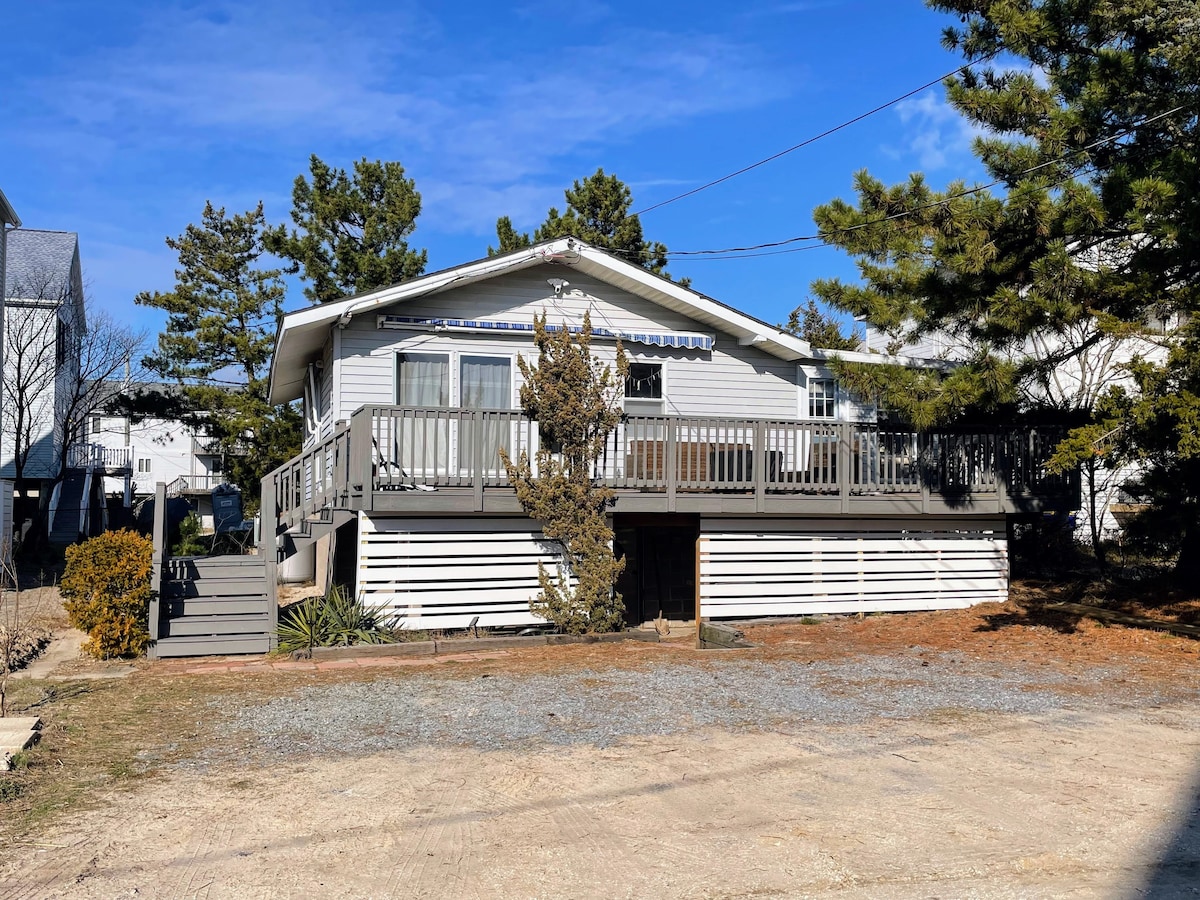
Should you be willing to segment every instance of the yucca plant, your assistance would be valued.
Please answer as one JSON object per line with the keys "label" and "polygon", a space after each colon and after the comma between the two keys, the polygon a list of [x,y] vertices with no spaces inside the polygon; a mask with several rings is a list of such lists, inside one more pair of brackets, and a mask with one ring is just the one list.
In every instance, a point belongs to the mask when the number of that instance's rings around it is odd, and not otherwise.
{"label": "yucca plant", "polygon": [[368,607],[343,587],[338,585],[333,587],[325,597],[313,597],[296,604],[285,611],[277,627],[279,649],[284,652],[307,650],[320,646],[340,646],[389,643],[395,640],[384,622],[384,610],[382,606]]}
{"label": "yucca plant", "polygon": [[340,585],[335,585],[325,599],[324,608],[330,645],[375,644],[392,642],[391,632],[383,624],[384,606],[368,606]]}
{"label": "yucca plant", "polygon": [[327,628],[323,599],[318,597],[312,597],[290,607],[285,610],[277,626],[278,646],[281,651],[288,652],[300,650],[310,650],[315,646],[323,646],[325,633]]}

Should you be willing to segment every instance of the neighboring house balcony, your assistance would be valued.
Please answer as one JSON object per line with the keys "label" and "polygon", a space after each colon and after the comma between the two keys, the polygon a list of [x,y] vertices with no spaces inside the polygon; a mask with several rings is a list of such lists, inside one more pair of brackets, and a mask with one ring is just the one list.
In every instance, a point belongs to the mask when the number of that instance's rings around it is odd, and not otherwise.
{"label": "neighboring house balcony", "polygon": [[97,443],[78,443],[70,446],[68,453],[67,468],[87,470],[100,474],[117,476],[130,474],[132,470],[132,455],[129,447],[119,448],[106,447]]}
{"label": "neighboring house balcony", "polygon": [[[947,515],[993,513],[1031,513],[1078,508],[1078,476],[1048,472],[1046,463],[1062,435],[1060,429],[948,430],[918,432],[873,424],[821,421],[628,415],[611,435],[593,476],[616,491],[613,512],[821,516]],[[331,434],[263,479],[263,509],[276,508],[280,524],[291,529],[327,509],[397,514],[518,514],[522,512],[501,460],[501,449],[515,459],[523,452],[537,456],[539,427],[520,411],[364,406]]]}
{"label": "neighboring house balcony", "polygon": [[203,474],[199,475],[180,475],[166,486],[167,497],[188,496],[201,496],[211,494],[212,490],[226,481],[226,477],[221,474]]}

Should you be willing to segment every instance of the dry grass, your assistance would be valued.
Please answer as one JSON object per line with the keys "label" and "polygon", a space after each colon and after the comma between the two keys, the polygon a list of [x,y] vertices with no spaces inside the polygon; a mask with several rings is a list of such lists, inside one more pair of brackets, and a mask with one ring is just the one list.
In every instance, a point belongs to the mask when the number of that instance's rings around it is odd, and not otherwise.
{"label": "dry grass", "polygon": [[[26,680],[10,683],[10,700],[13,716],[39,716],[44,720],[41,740],[26,754],[23,767],[13,772],[0,774],[0,844],[30,841],[33,832],[64,812],[85,809],[102,802],[112,789],[126,789],[142,779],[153,778],[161,765],[195,754],[211,737],[206,721],[208,701],[216,695],[245,689],[242,679],[152,678],[137,677],[69,682]],[[282,692],[287,686],[256,678],[254,688]]]}

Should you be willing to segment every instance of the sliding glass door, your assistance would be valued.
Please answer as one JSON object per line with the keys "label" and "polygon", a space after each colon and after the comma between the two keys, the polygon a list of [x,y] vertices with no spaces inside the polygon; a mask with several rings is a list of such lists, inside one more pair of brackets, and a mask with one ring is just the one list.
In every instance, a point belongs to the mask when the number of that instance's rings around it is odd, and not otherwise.
{"label": "sliding glass door", "polygon": [[448,472],[451,452],[450,405],[450,359],[448,355],[421,353],[399,353],[397,357],[397,403],[402,406],[423,408],[421,412],[398,418],[399,434],[379,436],[390,440],[391,447],[382,446],[378,448],[382,457],[398,470],[387,473],[396,476],[426,477]]}

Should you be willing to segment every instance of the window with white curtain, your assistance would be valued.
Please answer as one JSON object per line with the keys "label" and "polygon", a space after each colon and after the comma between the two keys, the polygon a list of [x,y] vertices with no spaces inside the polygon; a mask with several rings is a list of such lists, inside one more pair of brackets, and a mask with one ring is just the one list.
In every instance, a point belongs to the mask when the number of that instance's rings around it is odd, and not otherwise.
{"label": "window with white curtain", "polygon": [[397,358],[398,373],[397,402],[400,406],[444,408],[450,406],[449,356],[441,354],[415,353],[398,353]]}
{"label": "window with white curtain", "polygon": [[511,418],[486,411],[509,410],[512,404],[512,362],[510,358],[464,355],[460,357],[460,376],[459,383],[460,405],[464,410],[484,411],[481,418],[463,420],[459,443],[460,468],[470,468],[475,458],[476,444],[480,444],[480,458],[485,473],[495,475],[504,468],[499,451],[510,452]]}
{"label": "window with white curtain", "polygon": [[[450,448],[450,423],[448,415],[429,414],[395,419],[399,431],[375,437],[384,444],[375,448],[381,466],[395,474],[410,475],[427,475],[448,471]],[[450,362],[448,354],[397,353],[397,405],[435,409],[447,409],[450,405]]]}

